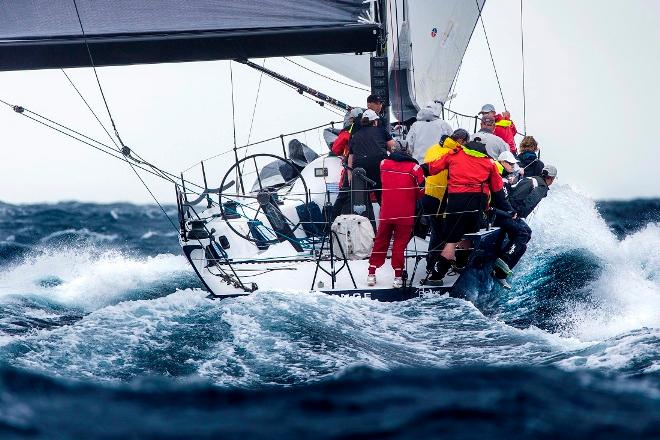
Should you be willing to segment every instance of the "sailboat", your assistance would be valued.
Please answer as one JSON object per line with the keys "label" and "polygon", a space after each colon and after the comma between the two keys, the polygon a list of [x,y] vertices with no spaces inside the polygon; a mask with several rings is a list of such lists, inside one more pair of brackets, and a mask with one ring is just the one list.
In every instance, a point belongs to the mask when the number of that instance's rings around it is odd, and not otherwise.
{"label": "sailboat", "polygon": [[[58,0],[47,2],[16,2],[0,4],[0,70],[112,66],[134,64],[221,60],[236,60],[266,74],[321,103],[346,112],[355,107],[250,61],[261,57],[301,56],[368,87],[385,101],[384,115],[388,120],[391,112],[400,125],[412,121],[422,105],[433,103],[445,114],[460,64],[486,0],[429,0],[317,0],[228,2],[164,0],[156,4],[129,1]],[[366,286],[367,259],[355,249],[377,220],[378,204],[368,199],[341,224],[330,224],[330,210],[338,195],[342,160],[326,151],[316,152],[294,138],[286,145],[281,135],[281,150],[260,154],[239,154],[239,146],[233,146],[233,162],[217,187],[207,183],[204,161],[200,162],[201,176],[168,173],[145,161],[122,143],[115,126],[123,160],[133,166],[159,175],[174,183],[177,204],[179,239],[183,253],[212,298],[236,297],[259,291],[291,289],[388,301],[404,300],[427,294],[446,293],[468,296],[489,280],[501,236],[498,228],[488,226],[476,233],[466,234],[463,265],[450,272],[439,286],[423,285],[428,238],[413,237],[407,247],[404,285],[394,289],[384,270],[379,286]],[[331,142],[335,130],[328,128],[325,133]],[[20,114],[25,109],[13,107]]]}

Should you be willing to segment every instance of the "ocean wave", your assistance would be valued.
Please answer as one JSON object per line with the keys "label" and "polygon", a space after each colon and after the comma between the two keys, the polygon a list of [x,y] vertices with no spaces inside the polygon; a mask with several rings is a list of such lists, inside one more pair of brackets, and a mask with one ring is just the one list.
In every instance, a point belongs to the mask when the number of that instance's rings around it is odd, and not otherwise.
{"label": "ocean wave", "polygon": [[199,380],[176,381],[153,378],[118,386],[83,383],[47,377],[7,367],[0,367],[0,432],[5,436],[27,436],[39,438],[112,437],[312,438],[319,439],[372,438],[410,439],[425,438],[485,438],[498,439],[521,438],[657,438],[660,432],[659,394],[644,381],[612,379],[592,372],[566,372],[555,369],[518,367],[498,368],[481,366],[449,369],[409,368],[386,372],[363,368],[349,370],[340,375],[318,383],[286,389],[263,387],[249,389],[219,388]]}
{"label": "ocean wave", "polygon": [[47,243],[55,239],[59,239],[63,237],[67,238],[72,237],[90,239],[94,241],[113,241],[118,238],[118,234],[105,234],[91,231],[86,228],[79,229],[69,228],[70,229],[61,230],[53,232],[44,237],[39,240],[42,243]]}
{"label": "ocean wave", "polygon": [[43,296],[54,302],[79,306],[90,311],[125,299],[154,296],[150,286],[185,276],[190,277],[193,273],[182,256],[160,255],[153,257],[135,257],[116,250],[98,250],[90,246],[64,246],[55,248],[48,248],[35,255],[31,255],[23,260],[5,269],[0,275],[0,297],[5,295],[20,296]]}

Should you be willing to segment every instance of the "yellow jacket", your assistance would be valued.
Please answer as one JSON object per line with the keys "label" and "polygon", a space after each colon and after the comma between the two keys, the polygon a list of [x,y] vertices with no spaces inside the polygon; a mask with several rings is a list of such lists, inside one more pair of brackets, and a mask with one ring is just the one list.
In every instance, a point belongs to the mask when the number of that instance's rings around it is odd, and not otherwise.
{"label": "yellow jacket", "polygon": [[[425,194],[436,198],[442,201],[443,198],[446,191],[448,170],[444,170],[438,174],[426,177]],[[428,163],[437,160],[460,145],[450,137],[447,137],[442,146],[439,144],[435,144],[427,149],[424,159],[424,163]]]}

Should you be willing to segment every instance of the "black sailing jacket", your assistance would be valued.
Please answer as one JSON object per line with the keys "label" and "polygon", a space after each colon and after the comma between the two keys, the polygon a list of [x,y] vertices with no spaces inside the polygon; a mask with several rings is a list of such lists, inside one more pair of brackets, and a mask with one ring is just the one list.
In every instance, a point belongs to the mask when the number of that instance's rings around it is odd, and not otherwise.
{"label": "black sailing jacket", "polygon": [[542,199],[546,197],[549,189],[543,178],[534,176],[536,177],[527,177],[521,180],[517,185],[513,186],[509,192],[509,200],[515,212],[517,212],[519,218],[525,218],[530,214]]}

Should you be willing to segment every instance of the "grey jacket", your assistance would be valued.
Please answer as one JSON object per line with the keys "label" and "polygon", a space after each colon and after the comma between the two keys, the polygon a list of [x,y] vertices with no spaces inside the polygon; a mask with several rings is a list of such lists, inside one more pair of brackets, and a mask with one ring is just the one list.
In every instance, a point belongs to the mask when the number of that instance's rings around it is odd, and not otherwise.
{"label": "grey jacket", "polygon": [[481,142],[486,145],[486,150],[489,156],[495,160],[497,160],[500,154],[505,151],[509,151],[509,146],[499,137],[488,131],[481,130],[471,135],[471,140],[475,140],[477,138],[481,138]]}

